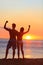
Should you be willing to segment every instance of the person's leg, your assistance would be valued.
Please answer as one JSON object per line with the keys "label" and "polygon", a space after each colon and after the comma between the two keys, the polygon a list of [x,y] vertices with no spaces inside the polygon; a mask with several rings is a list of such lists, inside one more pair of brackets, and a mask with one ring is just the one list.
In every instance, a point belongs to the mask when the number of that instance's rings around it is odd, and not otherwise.
{"label": "person's leg", "polygon": [[20,57],[20,49],[18,45],[18,60]]}
{"label": "person's leg", "polygon": [[19,42],[17,42],[17,50],[18,60],[20,57],[20,51],[19,46]]}
{"label": "person's leg", "polygon": [[14,60],[15,53],[15,49],[13,49],[13,58]]}
{"label": "person's leg", "polygon": [[15,55],[16,45],[16,41],[13,41],[12,50],[13,50],[13,54],[12,55],[14,60]]}
{"label": "person's leg", "polygon": [[7,59],[9,49],[11,46],[11,44],[9,42],[6,49],[5,59]]}
{"label": "person's leg", "polygon": [[8,53],[9,48],[6,49],[5,59],[7,59]]}
{"label": "person's leg", "polygon": [[23,43],[21,43],[21,50],[23,58],[24,60],[24,54],[23,47]]}
{"label": "person's leg", "polygon": [[10,46],[8,43],[6,50],[5,59],[7,59],[8,53]]}

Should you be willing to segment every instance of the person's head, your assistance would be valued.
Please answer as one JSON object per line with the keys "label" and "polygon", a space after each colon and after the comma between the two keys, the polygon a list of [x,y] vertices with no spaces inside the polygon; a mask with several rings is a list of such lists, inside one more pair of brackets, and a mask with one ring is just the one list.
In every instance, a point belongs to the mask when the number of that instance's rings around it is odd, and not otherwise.
{"label": "person's head", "polygon": [[20,29],[20,32],[24,32],[24,28],[22,26]]}
{"label": "person's head", "polygon": [[12,25],[12,29],[15,29],[16,25],[14,22]]}

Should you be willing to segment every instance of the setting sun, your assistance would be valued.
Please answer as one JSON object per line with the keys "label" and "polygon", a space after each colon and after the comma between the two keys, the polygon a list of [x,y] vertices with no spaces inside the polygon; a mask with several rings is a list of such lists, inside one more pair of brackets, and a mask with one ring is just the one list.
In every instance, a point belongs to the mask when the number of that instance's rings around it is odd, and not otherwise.
{"label": "setting sun", "polygon": [[26,36],[25,39],[31,39],[31,36]]}
{"label": "setting sun", "polygon": [[30,35],[27,34],[23,36],[23,39],[30,40],[42,40],[40,38],[42,37],[40,36],[32,35],[28,34]]}
{"label": "setting sun", "polygon": [[30,35],[25,35],[24,34],[23,39],[31,40],[32,38],[32,36]]}

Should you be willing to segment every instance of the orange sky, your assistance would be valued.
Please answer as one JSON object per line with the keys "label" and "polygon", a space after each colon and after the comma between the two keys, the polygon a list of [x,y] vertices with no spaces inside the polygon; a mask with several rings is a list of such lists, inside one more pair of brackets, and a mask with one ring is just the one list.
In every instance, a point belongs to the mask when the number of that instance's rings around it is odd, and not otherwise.
{"label": "orange sky", "polygon": [[[31,35],[36,37],[37,36],[41,38],[39,39],[43,39],[43,11],[41,2],[39,2],[38,4],[38,0],[37,1],[36,3],[34,0],[34,3],[29,2],[31,3],[29,5],[29,3],[25,3],[29,1],[26,1],[24,4],[24,1],[23,1],[19,3],[19,0],[15,2],[19,4],[16,5],[15,3],[16,6],[13,7],[16,7],[16,9],[12,7],[14,6],[11,7],[10,5],[8,8],[9,3],[11,5],[10,1],[8,4],[8,2],[4,2],[7,4],[5,8],[5,4],[2,8],[0,5],[1,9],[0,7],[0,27],[3,27],[6,20],[10,21],[9,22],[7,25],[7,27],[10,27],[11,29],[11,24],[14,23],[16,23],[16,28],[19,32],[21,26],[23,26],[25,28],[25,32],[28,28],[29,23],[31,26],[29,33],[26,35],[30,34],[31,34]],[[9,38],[9,36],[8,32],[3,29],[0,28],[0,38]],[[13,2],[12,5],[14,4]],[[40,1],[42,0],[39,0]],[[3,2],[3,1],[2,0],[2,2]],[[21,4],[20,5],[20,3],[21,3]],[[28,5],[27,6],[27,4],[28,4]],[[30,5],[31,4],[31,7]],[[37,4],[37,5],[36,6],[36,4]],[[17,7],[17,5],[18,5],[18,6]],[[21,6],[21,7],[20,8],[20,6]],[[23,7],[24,7],[24,8],[23,9]],[[35,8],[34,9],[34,7],[35,7]]]}

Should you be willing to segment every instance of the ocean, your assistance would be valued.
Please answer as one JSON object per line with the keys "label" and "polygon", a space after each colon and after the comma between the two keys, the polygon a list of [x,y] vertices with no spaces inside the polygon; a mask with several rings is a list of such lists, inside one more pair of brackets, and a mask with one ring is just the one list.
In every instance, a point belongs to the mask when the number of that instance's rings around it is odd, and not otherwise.
{"label": "ocean", "polygon": [[[25,58],[43,58],[43,40],[23,40],[23,44],[24,54]],[[4,58],[5,56],[6,51],[6,47],[8,43],[8,39],[0,39],[0,59]],[[9,49],[8,57],[6,58],[12,58],[12,51],[13,53],[12,48]],[[19,57],[17,55],[17,49],[16,47],[15,58]],[[22,55],[20,50],[20,58],[22,58]]]}

